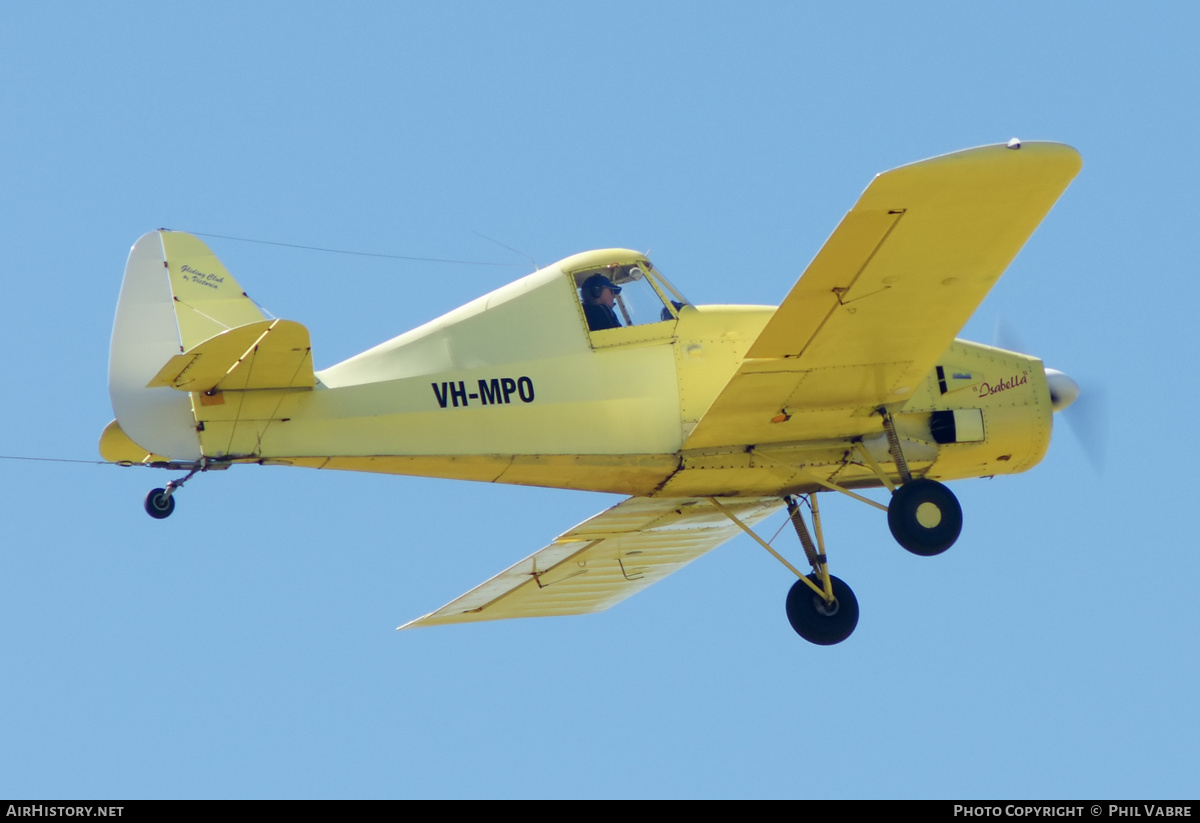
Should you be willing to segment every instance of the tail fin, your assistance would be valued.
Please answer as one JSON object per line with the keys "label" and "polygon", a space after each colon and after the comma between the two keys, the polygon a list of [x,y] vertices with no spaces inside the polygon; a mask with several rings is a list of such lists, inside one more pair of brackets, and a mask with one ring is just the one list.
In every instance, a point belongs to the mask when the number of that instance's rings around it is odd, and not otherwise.
{"label": "tail fin", "polygon": [[148,387],[170,359],[227,330],[263,321],[264,316],[205,244],[195,236],[162,230],[146,234],[131,247],[116,312],[110,350],[109,389],[114,412],[124,434],[145,450],[177,460],[197,460],[203,455],[190,395],[167,386]]}
{"label": "tail fin", "polygon": [[263,320],[265,316],[240,287],[213,253],[201,240],[189,234],[159,230],[156,234],[161,238],[165,266],[168,271],[182,350],[187,350],[223,331]]}

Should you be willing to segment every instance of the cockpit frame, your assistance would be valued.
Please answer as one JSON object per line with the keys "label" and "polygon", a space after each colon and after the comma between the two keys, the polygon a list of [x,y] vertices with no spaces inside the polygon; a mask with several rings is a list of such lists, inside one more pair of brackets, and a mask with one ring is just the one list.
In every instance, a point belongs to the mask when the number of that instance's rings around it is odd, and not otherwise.
{"label": "cockpit frame", "polygon": [[[623,291],[615,296],[615,302],[622,328],[587,331],[593,348],[660,339],[670,336],[681,308],[689,302],[645,256],[637,252],[625,250],[606,250],[589,254],[566,272],[577,295],[587,279],[598,274],[606,277]],[[580,296],[580,316],[586,330],[587,322]],[[640,299],[631,299],[632,290],[640,292]]]}

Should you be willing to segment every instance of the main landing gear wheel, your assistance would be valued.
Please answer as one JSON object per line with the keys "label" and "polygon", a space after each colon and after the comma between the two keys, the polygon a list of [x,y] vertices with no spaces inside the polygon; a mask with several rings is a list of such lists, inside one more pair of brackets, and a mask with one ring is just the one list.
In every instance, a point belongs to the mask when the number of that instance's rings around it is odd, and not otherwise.
{"label": "main landing gear wheel", "polygon": [[[827,646],[837,644],[849,637],[857,625],[859,614],[858,602],[850,587],[837,577],[830,575],[834,600],[829,604],[801,580],[797,580],[789,592],[786,602],[787,617],[792,627],[803,639],[815,644]],[[821,586],[819,575],[813,574],[808,577],[816,585]]]}
{"label": "main landing gear wheel", "polygon": [[171,515],[175,507],[175,502],[173,496],[168,496],[164,488],[154,488],[146,495],[144,505],[146,512],[155,519],[164,519]]}
{"label": "main landing gear wheel", "polygon": [[933,556],[943,552],[952,546],[959,536],[962,528],[962,510],[954,494],[942,484],[930,479],[916,479],[905,484],[895,491],[888,507],[888,521],[891,532],[898,543],[908,551],[921,556]]}

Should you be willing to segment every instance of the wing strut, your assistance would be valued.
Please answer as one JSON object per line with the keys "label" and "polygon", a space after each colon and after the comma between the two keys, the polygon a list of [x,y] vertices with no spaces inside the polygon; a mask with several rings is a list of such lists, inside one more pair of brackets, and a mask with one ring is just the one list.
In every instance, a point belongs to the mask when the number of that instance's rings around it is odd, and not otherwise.
{"label": "wing strut", "polygon": [[[818,556],[812,540],[802,520],[798,506],[792,497],[784,497],[790,519],[796,529],[813,570],[813,575],[806,576],[724,506],[715,498],[708,498],[714,507],[754,540],[794,574],[798,579],[797,585],[802,582],[824,600],[826,604],[832,603],[834,599],[823,549]],[[813,494],[814,526],[818,531],[818,539],[823,543],[819,529],[819,516],[816,516],[815,496]],[[822,581],[820,587],[809,578],[816,576]]]}
{"label": "wing strut", "polygon": [[708,498],[712,505],[757,542],[798,577],[787,595],[786,608],[791,627],[803,638],[818,645],[832,645],[842,642],[853,632],[858,622],[859,608],[854,592],[843,581],[829,574],[816,492],[803,497],[811,510],[816,542],[804,522],[800,504],[794,496],[784,496],[783,500],[812,570],[812,574],[804,575],[715,498]]}
{"label": "wing strut", "polygon": [[803,574],[789,562],[755,532],[741,521],[715,498],[709,498],[710,502],[725,516],[766,550],[800,579],[805,579]]}
{"label": "wing strut", "polygon": [[803,475],[805,479],[821,485],[830,490],[839,492],[856,500],[886,511],[889,507],[854,492],[842,486],[831,482],[799,466],[794,466],[774,457],[761,448],[754,448],[750,453],[756,457],[761,457],[786,468],[790,471]]}

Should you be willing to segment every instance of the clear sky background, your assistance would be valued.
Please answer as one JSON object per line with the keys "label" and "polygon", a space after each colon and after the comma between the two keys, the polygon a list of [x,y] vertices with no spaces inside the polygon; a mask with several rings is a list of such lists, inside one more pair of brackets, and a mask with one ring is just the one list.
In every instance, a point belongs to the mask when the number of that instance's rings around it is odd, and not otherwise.
{"label": "clear sky background", "polygon": [[492,237],[545,265],[580,250],[613,246],[640,248],[696,303],[778,303],[874,174],[924,157],[1015,137],[1066,141],[1081,150],[1085,167],[962,334],[993,343],[997,321],[1025,348],[1109,400],[1104,473],[1060,417],[1046,461],[1026,475],[953,483],[966,512],[962,539],[941,558],[911,557],[892,541],[882,512],[826,494],[823,511],[833,571],[852,585],[862,605],[858,631],[841,647],[815,648],[793,634],[783,612],[790,574],[748,539],[737,539],[606,614],[393,632],[395,627],[452,599],[618,499],[608,495],[248,466],[193,479],[166,522],[145,516],[142,495],[175,475],[139,468],[0,460],[0,797],[788,796],[793,797],[1195,797],[1200,794],[1198,549],[1193,498],[1197,393],[1196,266],[1200,12],[1194,4],[804,3],[404,4],[98,4],[7,3],[0,17],[0,246],[4,249],[0,454],[91,460],[111,414],[105,377],[111,321],[128,247],[148,229],[174,229],[359,251],[500,262],[507,266],[424,264],[210,239],[229,271],[269,311],[309,326],[318,368],[333,364],[528,272],[528,261],[478,236]]}

